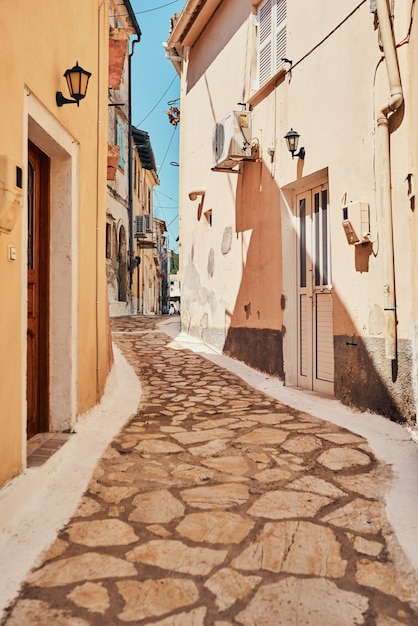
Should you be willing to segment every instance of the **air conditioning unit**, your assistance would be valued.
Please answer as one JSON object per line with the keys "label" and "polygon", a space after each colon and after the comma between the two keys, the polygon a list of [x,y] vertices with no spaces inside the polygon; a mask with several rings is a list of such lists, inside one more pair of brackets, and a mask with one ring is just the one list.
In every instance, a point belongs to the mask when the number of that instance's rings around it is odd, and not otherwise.
{"label": "air conditioning unit", "polygon": [[223,120],[216,124],[213,130],[212,141],[212,162],[213,168],[227,170],[236,167],[240,161],[251,158],[251,144],[252,134],[251,113],[247,111],[231,111]]}
{"label": "air conditioning unit", "polygon": [[343,213],[343,219],[342,224],[347,240],[350,245],[356,245],[370,242],[370,215],[369,204],[366,202],[354,201],[342,207]]}

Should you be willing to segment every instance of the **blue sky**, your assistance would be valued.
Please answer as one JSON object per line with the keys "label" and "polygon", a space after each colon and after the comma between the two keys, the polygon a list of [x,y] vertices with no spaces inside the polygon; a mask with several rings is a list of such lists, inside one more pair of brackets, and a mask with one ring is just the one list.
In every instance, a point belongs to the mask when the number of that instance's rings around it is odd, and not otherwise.
{"label": "blue sky", "polygon": [[[185,3],[184,0],[130,0],[142,33],[140,42],[136,44],[132,62],[132,124],[149,134],[158,170],[160,185],[154,188],[154,215],[165,220],[167,225],[168,247],[178,253],[178,209],[179,205],[178,194],[178,178],[179,168],[169,163],[179,161],[179,125],[175,127],[169,123],[167,113],[171,102],[179,98],[180,80],[171,62],[165,58],[165,53],[162,43],[167,40],[170,28],[170,18],[177,12],[181,12]],[[179,106],[179,102],[175,102],[174,106]]]}

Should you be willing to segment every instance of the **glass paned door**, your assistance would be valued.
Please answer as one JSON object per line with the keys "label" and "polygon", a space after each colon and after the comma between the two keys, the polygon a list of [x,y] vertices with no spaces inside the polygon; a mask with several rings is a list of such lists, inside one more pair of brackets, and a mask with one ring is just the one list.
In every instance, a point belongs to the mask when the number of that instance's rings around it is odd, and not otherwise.
{"label": "glass paned door", "polygon": [[329,212],[328,185],[322,185],[297,196],[298,224],[298,385],[305,388],[333,395],[334,371],[333,326],[330,251]]}

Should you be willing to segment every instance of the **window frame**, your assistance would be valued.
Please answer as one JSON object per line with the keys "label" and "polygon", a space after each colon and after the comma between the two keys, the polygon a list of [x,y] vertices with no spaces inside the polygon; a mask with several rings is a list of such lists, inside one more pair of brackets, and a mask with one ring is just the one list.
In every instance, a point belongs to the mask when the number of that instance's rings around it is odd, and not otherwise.
{"label": "window frame", "polygon": [[125,169],[125,124],[122,118],[118,115],[116,115],[115,132],[116,138],[115,136],[116,145],[120,148],[119,153],[118,166],[123,172]]}
{"label": "window frame", "polygon": [[286,56],[287,40],[287,0],[262,0],[256,7],[257,40],[256,44],[257,64],[257,75],[256,82],[258,91],[270,83],[270,81],[276,77],[283,68],[286,62],[280,60]]}
{"label": "window frame", "polygon": [[112,223],[111,223],[107,221],[106,224],[106,259],[112,259],[112,239],[113,227]]}

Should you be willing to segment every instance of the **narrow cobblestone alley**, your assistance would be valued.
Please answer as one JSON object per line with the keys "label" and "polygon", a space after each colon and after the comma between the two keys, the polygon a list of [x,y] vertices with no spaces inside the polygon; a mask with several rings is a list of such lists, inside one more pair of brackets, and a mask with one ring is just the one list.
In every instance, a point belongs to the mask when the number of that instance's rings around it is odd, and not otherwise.
{"label": "narrow cobblestone alley", "polygon": [[142,382],[142,396],[137,412],[106,450],[73,517],[27,579],[3,622],[9,626],[70,626],[138,624],[160,626],[354,626],[397,626],[418,624],[418,577],[407,561],[386,518],[384,496],[391,479],[390,467],[377,462],[365,439],[349,431],[292,408],[250,387],[236,375],[180,345],[158,327],[159,318],[120,318],[112,321],[113,338]]}

